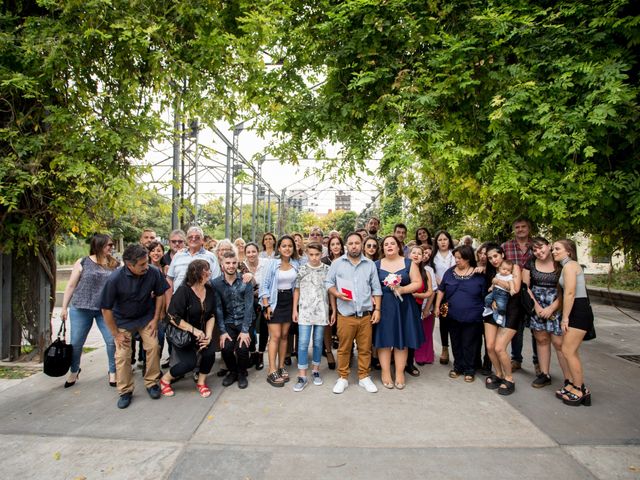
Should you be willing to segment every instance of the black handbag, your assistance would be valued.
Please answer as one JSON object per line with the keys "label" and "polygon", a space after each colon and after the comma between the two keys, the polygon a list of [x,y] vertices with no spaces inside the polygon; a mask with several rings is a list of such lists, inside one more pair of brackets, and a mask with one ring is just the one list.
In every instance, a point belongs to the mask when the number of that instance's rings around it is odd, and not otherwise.
{"label": "black handbag", "polygon": [[65,321],[62,321],[56,340],[51,343],[46,349],[44,353],[43,372],[47,375],[53,377],[60,377],[66,375],[69,370],[72,361],[73,351],[73,346],[65,341],[66,330]]}
{"label": "black handbag", "polygon": [[174,346],[178,348],[185,348],[189,346],[193,341],[194,337],[190,332],[183,330],[178,327],[170,320],[167,323],[165,331],[165,338]]}

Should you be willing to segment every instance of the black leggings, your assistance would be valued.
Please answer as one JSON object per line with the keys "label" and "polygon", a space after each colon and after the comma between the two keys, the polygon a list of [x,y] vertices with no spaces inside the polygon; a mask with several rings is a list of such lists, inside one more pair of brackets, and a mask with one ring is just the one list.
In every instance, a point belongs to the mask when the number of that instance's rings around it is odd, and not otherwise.
{"label": "black leggings", "polygon": [[449,323],[449,318],[440,316],[439,319],[439,327],[442,347],[449,347],[449,332],[450,328]]}
{"label": "black leggings", "polygon": [[266,319],[263,314],[262,310],[260,310],[259,316],[257,320],[258,326],[257,330],[259,334],[258,351],[261,352],[265,352],[269,337],[268,326]]}
{"label": "black leggings", "polygon": [[198,354],[200,357],[199,374],[209,374],[215,361],[216,344],[212,341],[206,348],[198,352],[195,344],[184,348],[173,347],[172,359],[177,359],[177,363],[171,366],[169,373],[173,378],[183,376],[196,368]]}

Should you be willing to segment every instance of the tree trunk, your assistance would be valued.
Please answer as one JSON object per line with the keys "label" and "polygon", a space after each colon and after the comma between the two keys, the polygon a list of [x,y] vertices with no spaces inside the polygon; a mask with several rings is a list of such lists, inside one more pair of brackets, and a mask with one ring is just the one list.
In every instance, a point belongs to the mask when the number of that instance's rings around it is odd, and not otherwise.
{"label": "tree trunk", "polygon": [[21,355],[21,348],[24,341],[34,349],[26,359],[38,358],[42,362],[44,350],[51,340],[51,317],[55,303],[55,280],[56,266],[54,253],[52,245],[40,244],[40,254],[35,255],[30,252],[22,254],[14,253],[12,259],[13,263],[12,276],[12,319],[10,360],[17,360]]}

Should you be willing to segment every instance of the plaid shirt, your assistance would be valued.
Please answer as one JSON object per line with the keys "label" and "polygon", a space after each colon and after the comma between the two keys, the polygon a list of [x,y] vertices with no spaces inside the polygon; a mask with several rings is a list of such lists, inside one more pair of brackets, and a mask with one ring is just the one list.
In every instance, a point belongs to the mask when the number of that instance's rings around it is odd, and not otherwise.
{"label": "plaid shirt", "polygon": [[526,249],[524,252],[520,249],[518,244],[516,240],[510,240],[502,244],[502,247],[505,252],[506,259],[510,260],[520,266],[520,268],[524,268],[526,264],[533,256],[531,247],[531,243],[530,238],[526,245]]}

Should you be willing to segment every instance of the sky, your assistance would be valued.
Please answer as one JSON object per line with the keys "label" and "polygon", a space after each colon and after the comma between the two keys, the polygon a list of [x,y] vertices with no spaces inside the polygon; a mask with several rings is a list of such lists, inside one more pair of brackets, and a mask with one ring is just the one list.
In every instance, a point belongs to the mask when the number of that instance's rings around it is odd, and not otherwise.
{"label": "sky", "polygon": [[[352,200],[351,209],[360,213],[378,192],[374,178],[363,173],[360,179],[360,191],[356,191],[356,182],[338,183],[331,179],[323,181],[316,175],[312,174],[305,177],[305,170],[320,166],[316,160],[302,160],[299,166],[281,164],[279,160],[268,156],[262,166],[262,176],[279,195],[285,187],[287,198],[293,190],[309,192],[309,207],[320,214],[335,209],[335,190],[343,189],[351,192]],[[202,153],[197,157],[200,164],[198,171],[198,203],[203,204],[215,197],[224,197],[225,192],[226,144],[211,129],[203,128],[198,133],[198,150]],[[152,165],[151,173],[142,177],[143,181],[153,184],[166,196],[171,197],[171,190],[168,184],[172,177],[172,145],[168,143],[160,143],[153,146],[144,159],[143,163]],[[248,161],[260,156],[270,140],[261,138],[247,125],[238,135],[238,150]],[[231,142],[233,137],[233,126],[220,122],[215,125],[221,133]],[[252,186],[249,182],[245,187],[243,201],[247,205],[251,204]],[[191,139],[187,142],[191,152],[195,152],[195,140]],[[378,161],[372,160],[367,166],[374,171]],[[207,158],[202,154],[205,150],[209,152]],[[171,121],[165,114],[165,121]]]}

